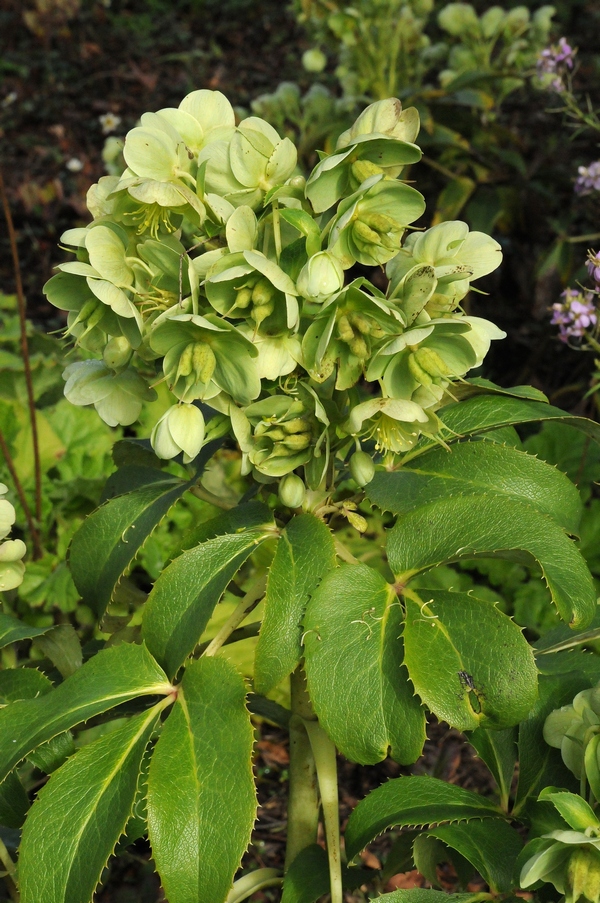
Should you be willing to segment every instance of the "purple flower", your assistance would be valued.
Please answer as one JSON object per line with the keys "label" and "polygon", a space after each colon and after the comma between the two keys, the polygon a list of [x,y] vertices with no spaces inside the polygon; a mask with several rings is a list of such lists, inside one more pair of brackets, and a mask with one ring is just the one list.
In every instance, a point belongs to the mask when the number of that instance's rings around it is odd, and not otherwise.
{"label": "purple flower", "polygon": [[538,55],[537,64],[537,75],[543,87],[550,88],[561,94],[566,88],[562,77],[574,67],[574,56],[576,52],[563,36],[558,43],[542,50]]}
{"label": "purple flower", "polygon": [[600,284],[600,253],[596,252],[592,250],[588,250],[588,254],[587,269],[590,276],[599,287]]}
{"label": "purple flower", "polygon": [[575,289],[566,289],[561,295],[562,301],[552,305],[552,315],[551,324],[559,326],[559,338],[565,343],[572,337],[580,338],[584,336],[587,328],[597,325],[597,311],[594,301],[594,294],[590,292],[582,292]]}
{"label": "purple flower", "polygon": [[587,195],[595,191],[600,191],[600,160],[592,163],[587,167],[582,166],[578,167],[578,176],[575,183],[574,189],[576,194],[583,195]]}

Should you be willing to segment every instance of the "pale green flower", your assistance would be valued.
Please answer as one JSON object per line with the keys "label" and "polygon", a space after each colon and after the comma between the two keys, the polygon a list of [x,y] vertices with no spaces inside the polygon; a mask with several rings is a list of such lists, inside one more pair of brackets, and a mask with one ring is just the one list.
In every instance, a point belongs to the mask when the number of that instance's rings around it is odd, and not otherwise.
{"label": "pale green flower", "polygon": [[584,762],[584,755],[585,751],[584,740],[587,736],[589,740],[594,734],[600,732],[600,686],[580,692],[576,695],[572,704],[564,706],[551,712],[545,720],[543,732],[545,742],[555,748],[560,749],[562,758],[566,766],[577,778],[581,778]]}
{"label": "pale green flower", "polygon": [[100,417],[110,426],[130,425],[138,419],[144,401],[156,400],[156,392],[148,387],[137,371],[129,369],[117,374],[108,368],[103,361],[89,360],[70,364],[63,373],[63,377],[66,381],[64,394],[72,404],[83,406],[93,404]]}
{"label": "pale green flower", "polygon": [[437,419],[428,414],[417,404],[409,400],[386,398],[374,398],[359,404],[353,408],[348,419],[344,425],[345,432],[351,435],[375,440],[377,450],[396,454],[408,450],[414,446],[418,440],[421,431],[438,431],[441,425]]}
{"label": "pale green flower", "polygon": [[375,175],[364,182],[359,191],[340,203],[329,236],[329,248],[339,257],[344,268],[349,268],[357,262],[367,266],[377,266],[385,263],[397,254],[407,225],[418,219],[424,211],[425,203],[422,195],[410,186]]}
{"label": "pale green flower", "polygon": [[342,289],[344,284],[344,271],[340,261],[331,251],[320,251],[309,258],[300,273],[297,280],[297,290],[301,296],[315,303],[322,303]]}
{"label": "pale green flower", "polygon": [[178,404],[169,408],[153,428],[151,436],[151,444],[158,457],[162,459],[172,459],[183,451],[183,460],[186,464],[195,459],[202,447],[205,434],[205,423],[201,410],[193,404]]}
{"label": "pale green flower", "polygon": [[259,378],[273,381],[293,372],[302,360],[302,348],[300,338],[295,334],[290,333],[272,337],[260,335],[247,324],[243,324],[237,329],[253,343],[258,351],[258,356],[255,363]]}
{"label": "pale green flower", "polygon": [[[7,499],[0,499],[0,539],[4,539],[9,533],[16,519],[16,513],[13,505]],[[0,484],[0,494],[5,494],[8,490],[4,484]]]}
{"label": "pale green flower", "polygon": [[164,355],[163,368],[170,390],[183,401],[190,402],[196,399],[211,399],[223,391],[241,404],[248,404],[259,395],[261,386],[255,362],[258,352],[254,345],[230,323],[209,313],[205,316],[186,314],[173,316],[167,311],[168,316],[163,315],[156,322],[149,338],[150,346],[157,354]]}
{"label": "pale green flower", "polygon": [[21,559],[23,558],[26,552],[26,546],[20,539],[15,540],[9,540],[0,544],[0,591],[6,591],[17,588],[22,583],[25,571],[25,566]]}

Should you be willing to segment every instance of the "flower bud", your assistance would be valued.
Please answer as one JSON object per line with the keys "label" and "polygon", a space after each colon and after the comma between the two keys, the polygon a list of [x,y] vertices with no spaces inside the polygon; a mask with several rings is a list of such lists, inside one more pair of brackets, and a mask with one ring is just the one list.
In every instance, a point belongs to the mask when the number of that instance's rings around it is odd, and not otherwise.
{"label": "flower bud", "polygon": [[126,366],[131,358],[133,350],[127,339],[123,336],[115,336],[109,340],[104,349],[103,354],[103,359],[109,368],[116,370]]}
{"label": "flower bud", "polygon": [[159,458],[164,459],[170,459],[175,457],[182,451],[184,463],[188,463],[196,457],[203,445],[205,430],[204,418],[200,409],[192,404],[181,404],[170,407],[157,423],[152,431],[151,438],[152,447]]}
{"label": "flower bud", "polygon": [[318,48],[311,48],[304,52],[302,56],[302,64],[304,69],[309,72],[319,73],[323,71],[327,63],[327,59],[324,53]]}
{"label": "flower bud", "polygon": [[334,255],[327,251],[321,251],[311,257],[301,270],[297,282],[297,289],[302,296],[316,303],[322,303],[332,295],[341,290],[344,284],[344,272],[341,263]]}
{"label": "flower bud", "polygon": [[26,546],[22,541],[18,540],[8,540],[0,545],[0,592],[16,588],[22,583],[25,570],[25,566],[21,560],[25,554],[26,550]]}
{"label": "flower bud", "polygon": [[350,459],[349,465],[351,474],[358,486],[363,487],[372,481],[375,473],[375,466],[371,457],[366,453],[362,451],[356,451]]}
{"label": "flower bud", "polygon": [[280,500],[285,507],[293,508],[297,508],[301,506],[304,501],[306,494],[305,486],[300,477],[293,473],[289,473],[280,480],[278,492]]}

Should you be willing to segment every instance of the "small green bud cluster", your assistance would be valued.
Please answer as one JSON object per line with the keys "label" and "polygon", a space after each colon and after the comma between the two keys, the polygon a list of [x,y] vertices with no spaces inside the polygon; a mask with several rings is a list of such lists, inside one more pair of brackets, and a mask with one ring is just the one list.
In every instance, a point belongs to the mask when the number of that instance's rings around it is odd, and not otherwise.
{"label": "small green bud cluster", "polygon": [[[192,461],[211,436],[230,434],[240,447],[243,470],[262,482],[281,481],[280,499],[291,507],[301,507],[307,486],[313,493],[331,485],[353,445],[373,441],[376,450],[391,457],[412,447],[422,434],[438,437],[442,425],[435,411],[451,397],[451,384],[482,362],[491,341],[504,335],[488,321],[465,315],[459,307],[473,280],[500,265],[500,247],[494,240],[460,222],[446,222],[425,231],[409,231],[426,209],[421,193],[398,179],[405,166],[420,160],[418,113],[393,98],[369,105],[305,179],[297,169],[296,147],[257,115],[236,124],[231,104],[219,91],[193,91],[178,106],[143,115],[139,126],[128,132],[123,149],[125,172],[102,178],[87,194],[93,221],[85,228],[69,230],[61,239],[76,257],[60,266],[45,288],[49,301],[67,313],[67,332],[90,358],[65,368],[65,394],[75,405],[93,405],[107,424],[135,423],[145,403],[157,399],[153,386],[165,381],[168,401],[151,434],[157,456]],[[373,458],[364,450],[352,456],[349,472],[362,487],[373,477]],[[386,266],[390,285],[386,293],[350,271],[356,266]],[[205,423],[206,405],[216,413]]]}

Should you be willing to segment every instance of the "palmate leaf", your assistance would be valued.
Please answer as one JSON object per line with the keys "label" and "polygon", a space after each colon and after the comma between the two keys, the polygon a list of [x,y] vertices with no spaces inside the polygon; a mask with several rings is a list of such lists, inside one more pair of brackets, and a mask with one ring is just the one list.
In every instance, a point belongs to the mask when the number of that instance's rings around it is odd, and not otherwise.
{"label": "palmate leaf", "polygon": [[479,726],[505,728],[516,724],[529,713],[537,698],[537,672],[532,649],[515,623],[492,604],[465,593],[422,589],[417,593],[407,591],[405,599],[406,615],[404,635],[406,668],[419,696],[438,718],[461,730],[472,730]]}
{"label": "palmate leaf", "polygon": [[347,856],[351,860],[369,843],[389,827],[411,827],[448,822],[461,822],[476,818],[495,817],[502,816],[502,811],[488,799],[458,786],[449,784],[435,778],[423,776],[408,776],[391,780],[376,789],[357,805],[349,819],[345,836]]}
{"label": "palmate leaf", "polygon": [[403,515],[427,503],[450,496],[477,495],[492,493],[523,501],[554,519],[569,533],[577,533],[582,510],[581,499],[578,490],[565,475],[538,458],[517,449],[489,442],[467,441],[452,445],[450,452],[440,447],[430,451],[400,470],[390,473],[377,473],[365,491],[369,500],[381,508],[397,515]]}
{"label": "palmate leaf", "polygon": [[22,903],[89,903],[104,867],[127,823],[134,803],[143,756],[162,708],[168,703],[166,699],[148,711],[132,718],[123,725],[81,750],[54,774],[39,794],[25,823],[20,849],[19,878]]}
{"label": "palmate leaf", "polygon": [[502,730],[492,730],[481,727],[471,733],[468,738],[469,742],[475,749],[478,755],[486,764],[493,776],[498,786],[503,808],[508,809],[509,796],[517,757],[517,731],[515,727]]}
{"label": "palmate leaf", "polygon": [[170,676],[174,675],[197,644],[223,592],[241,565],[259,545],[273,534],[273,526],[260,529],[252,529],[233,534],[218,536],[180,555],[161,573],[148,598],[143,613],[142,632],[149,649]]}
{"label": "palmate leaf", "polygon": [[16,772],[12,771],[0,786],[0,826],[16,829],[20,828],[25,820],[30,805],[28,796]]}
{"label": "palmate leaf", "polygon": [[400,584],[404,584],[417,573],[443,563],[479,556],[516,558],[521,561],[533,558],[538,563],[561,618],[573,627],[585,627],[593,618],[596,608],[596,594],[590,573],[580,552],[555,521],[526,504],[512,499],[490,495],[484,496],[445,498],[425,505],[401,517],[389,534],[387,546],[389,563]]}
{"label": "palmate leaf", "polygon": [[197,903],[201,899],[211,903],[224,903],[243,854],[249,842],[256,811],[256,798],[252,770],[253,730],[245,703],[246,688],[243,679],[230,663],[220,658],[201,658],[188,666],[178,692],[177,702],[164,727],[151,760],[148,783],[148,825],[154,860],[170,903]]}
{"label": "palmate leaf", "polygon": [[326,573],[336,566],[335,546],[331,533],[324,523],[310,514],[304,514],[293,518],[282,532],[270,571],[265,600],[265,610],[256,651],[254,679],[254,688],[257,693],[265,695],[294,670],[302,655],[301,638],[303,617],[309,597]]}
{"label": "palmate leaf", "polygon": [[305,618],[305,666],[310,697],[321,724],[342,753],[352,760],[365,764],[373,764],[385,758],[389,750],[393,758],[403,764],[413,763],[421,753],[425,737],[424,711],[416,698],[406,670],[403,666],[402,609],[392,588],[377,571],[363,564],[343,566],[326,575],[309,602]]}
{"label": "palmate leaf", "polygon": [[110,601],[116,585],[133,560],[146,539],[171,507],[193,484],[195,480],[187,482],[148,467],[148,482],[143,486],[109,500],[87,517],[73,538],[69,552],[69,566],[76,586],[84,601],[101,617]]}
{"label": "palmate leaf", "polygon": [[20,700],[0,709],[0,782],[25,757],[43,743],[96,715],[137,697],[156,694],[167,695],[172,689],[163,672],[144,646],[121,644],[101,651],[55,689],[37,698]]}

